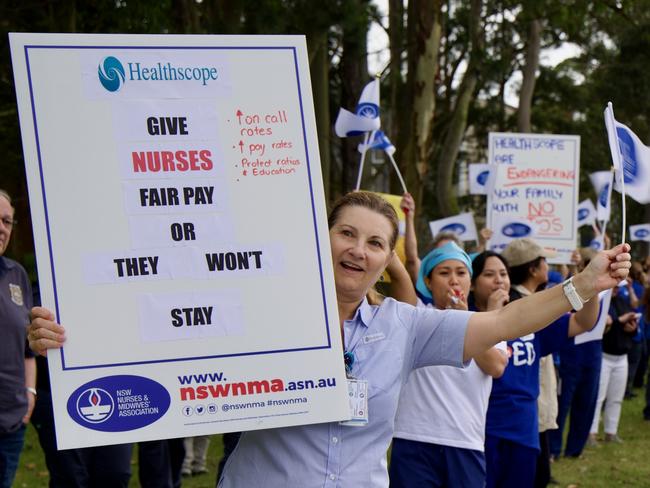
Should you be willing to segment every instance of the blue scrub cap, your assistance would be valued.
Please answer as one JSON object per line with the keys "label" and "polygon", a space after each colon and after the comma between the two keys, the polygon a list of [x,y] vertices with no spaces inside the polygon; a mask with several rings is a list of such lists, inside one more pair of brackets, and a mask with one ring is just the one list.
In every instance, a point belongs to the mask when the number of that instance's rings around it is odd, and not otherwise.
{"label": "blue scrub cap", "polygon": [[428,253],[421,263],[416,286],[418,292],[428,298],[433,298],[431,293],[424,282],[424,278],[429,275],[434,268],[443,261],[450,260],[456,260],[462,262],[467,268],[471,277],[472,273],[472,265],[471,260],[467,253],[463,250],[454,242],[450,241],[445,245],[435,249]]}

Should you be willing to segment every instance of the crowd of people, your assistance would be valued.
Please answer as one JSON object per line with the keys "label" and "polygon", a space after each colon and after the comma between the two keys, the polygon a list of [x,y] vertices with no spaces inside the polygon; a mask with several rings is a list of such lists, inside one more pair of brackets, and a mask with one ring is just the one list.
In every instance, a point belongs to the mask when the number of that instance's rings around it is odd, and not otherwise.
{"label": "crowd of people", "polygon": [[[276,486],[289,487],[412,487],[416,486],[515,487],[546,486],[551,479],[551,460],[558,455],[579,456],[587,442],[596,442],[601,408],[604,404],[604,441],[621,442],[616,430],[626,388],[631,396],[647,365],[650,334],[650,299],[647,263],[632,263],[627,243],[597,253],[586,248],[574,253],[574,265],[551,270],[546,260],[554,254],[531,239],[515,239],[500,253],[476,249],[469,254],[453,233],[436,236],[430,251],[420,260],[415,235],[415,206],[409,194],[404,195],[406,260],[403,265],[394,251],[400,228],[395,209],[375,193],[354,191],[337,200],[329,215],[330,241],[346,371],[350,385],[367,387],[369,394],[366,416],[353,424],[344,421],[224,435],[227,453],[215,483],[222,487]],[[66,332],[47,308],[31,307],[32,295],[26,273],[16,262],[3,257],[15,221],[10,196],[0,191],[0,291],[2,327],[11,329],[11,340],[2,341],[1,389],[0,410],[0,486],[11,486],[30,413],[45,454],[52,487],[128,486],[132,445],[113,446],[57,451],[44,353],[65,343]],[[204,473],[207,439],[139,442],[139,476],[142,487],[180,486],[183,475]],[[570,411],[570,423],[566,446],[562,450],[562,429]],[[375,290],[383,271],[390,275],[390,286]],[[650,386],[644,416],[650,420]],[[575,341],[584,334],[591,335],[588,341]],[[600,338],[595,326],[604,322]],[[382,340],[364,341],[368,335]]]}

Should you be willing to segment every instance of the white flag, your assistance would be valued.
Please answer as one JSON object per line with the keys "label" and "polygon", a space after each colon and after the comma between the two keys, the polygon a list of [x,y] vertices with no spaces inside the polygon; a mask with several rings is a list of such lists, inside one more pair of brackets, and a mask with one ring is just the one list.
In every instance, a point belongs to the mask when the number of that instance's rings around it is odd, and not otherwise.
{"label": "white flag", "polygon": [[641,241],[650,242],[650,224],[641,224],[637,225],[631,225],[629,229],[630,241]]}
{"label": "white flag", "polygon": [[378,78],[376,78],[366,85],[363,90],[355,110],[356,114],[367,118],[379,120],[380,110],[379,111],[380,95],[380,83]]}
{"label": "white flag", "polygon": [[611,212],[611,188],[613,180],[613,173],[610,171],[602,171],[589,174],[597,196],[597,202],[596,206],[597,212],[597,219],[601,221],[609,221]]}
{"label": "white flag", "polygon": [[590,247],[596,251],[600,251],[604,250],[604,235],[600,235],[595,237],[590,241],[589,246]]}
{"label": "white flag", "polygon": [[598,297],[599,303],[599,314],[596,323],[592,329],[586,332],[584,332],[575,336],[574,343],[578,345],[583,343],[602,339],[606,324],[612,294],[612,290],[608,289],[599,293]]}
{"label": "white flag", "polygon": [[483,163],[469,164],[469,178],[470,194],[488,194],[488,188],[487,183],[488,181],[490,172],[489,169],[490,165]]}
{"label": "white flag", "polygon": [[610,102],[605,109],[605,125],[607,129],[607,136],[614,166],[617,170],[615,190],[621,192],[621,176],[625,184],[625,193],[635,200],[640,203],[650,203],[650,147],[646,146],[628,126],[617,121],[614,117],[614,111]]}
{"label": "white flag", "polygon": [[577,212],[577,223],[578,227],[586,225],[593,225],[595,222],[597,213],[593,203],[590,199],[586,199],[579,204]]}
{"label": "white flag", "polygon": [[384,150],[388,155],[392,155],[395,153],[396,149],[384,132],[380,130],[376,130],[373,140],[366,145],[362,143],[358,144],[358,151],[362,153],[365,150],[373,149],[377,149]]}
{"label": "white flag", "polygon": [[467,241],[478,240],[478,236],[474,220],[473,214],[468,212],[438,220],[429,222],[430,229],[434,237],[441,232],[451,232],[457,235],[461,241]]}
{"label": "white flag", "polygon": [[380,129],[379,104],[380,97],[379,90],[379,79],[375,79],[364,87],[354,113],[342,108],[339,111],[335,124],[335,132],[340,137],[344,137],[353,136]]}
{"label": "white flag", "polygon": [[[621,155],[625,189],[625,193],[633,199],[642,204],[650,203],[650,148],[641,142],[641,141],[633,131],[625,125],[615,121],[616,133]],[[620,192],[620,184],[618,181],[614,188]]]}

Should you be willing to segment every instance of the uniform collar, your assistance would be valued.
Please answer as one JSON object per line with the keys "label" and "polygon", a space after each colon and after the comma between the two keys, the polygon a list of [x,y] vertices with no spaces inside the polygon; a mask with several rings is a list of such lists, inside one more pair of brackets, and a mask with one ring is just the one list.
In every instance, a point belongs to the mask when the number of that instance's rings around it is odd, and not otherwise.
{"label": "uniform collar", "polygon": [[0,256],[0,269],[8,270],[14,268],[16,264],[13,260]]}
{"label": "uniform collar", "polygon": [[363,301],[360,304],[352,318],[352,322],[359,322],[365,326],[365,327],[369,327],[372,320],[374,316],[376,307],[371,306],[368,302],[367,297],[364,297]]}
{"label": "uniform collar", "polygon": [[518,285],[513,285],[512,289],[513,288],[523,296],[527,296],[532,295],[532,292],[522,285],[520,284],[516,284]]}

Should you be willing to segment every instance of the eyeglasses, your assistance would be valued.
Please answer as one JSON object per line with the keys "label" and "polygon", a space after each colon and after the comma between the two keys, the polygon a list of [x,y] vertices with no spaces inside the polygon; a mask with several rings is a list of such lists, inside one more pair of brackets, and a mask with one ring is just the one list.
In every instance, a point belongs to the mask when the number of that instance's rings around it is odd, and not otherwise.
{"label": "eyeglasses", "polygon": [[17,220],[9,218],[10,217],[3,217],[0,221],[1,223],[2,221],[3,226],[8,229],[12,229],[14,225],[18,224]]}

